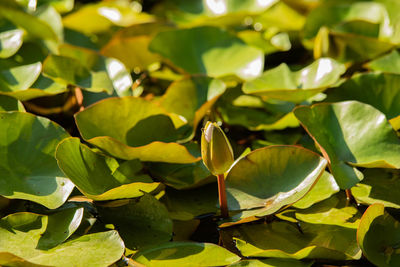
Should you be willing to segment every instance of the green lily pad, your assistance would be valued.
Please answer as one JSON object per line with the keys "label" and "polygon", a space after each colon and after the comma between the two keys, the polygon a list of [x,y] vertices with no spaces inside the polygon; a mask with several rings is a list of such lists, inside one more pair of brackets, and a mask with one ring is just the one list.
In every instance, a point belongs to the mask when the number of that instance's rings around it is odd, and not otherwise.
{"label": "green lily pad", "polygon": [[245,17],[254,16],[263,12],[275,4],[278,0],[266,1],[247,0],[245,1],[225,1],[217,2],[197,0],[191,1],[190,3],[182,0],[170,0],[165,3],[163,10],[168,19],[173,21],[175,23],[184,27],[192,27],[196,25],[215,25],[219,26],[224,25],[241,24]]}
{"label": "green lily pad", "polygon": [[0,112],[0,153],[3,159],[0,163],[0,195],[13,199],[23,199],[33,201],[52,209],[59,207],[66,201],[74,186],[70,180],[64,177],[62,171],[58,168],[56,160],[54,157],[56,146],[60,141],[69,136],[67,132],[58,125],[43,117],[38,117],[28,113],[16,112]]}
{"label": "green lily pad", "polygon": [[293,207],[297,208],[302,209],[308,208],[317,203],[323,200],[327,199],[340,190],[333,176],[329,173],[325,171],[318,180],[311,190],[302,198],[298,201],[293,204]]}
{"label": "green lily pad", "polygon": [[0,83],[1,93],[12,93],[14,92],[28,89],[38,78],[42,68],[42,64],[39,62],[37,62],[32,64],[13,67],[12,68],[0,70]]}
{"label": "green lily pad", "polygon": [[44,61],[43,71],[45,75],[62,84],[72,84],[93,92],[99,92],[104,91],[110,94],[115,90],[120,93],[129,90],[133,83],[130,75],[123,64],[116,59],[106,58],[93,51],[87,49],[66,45],[60,47],[61,55],[51,55]]}
{"label": "green lily pad", "polygon": [[392,52],[367,63],[366,66],[370,69],[387,73],[400,74],[400,55],[397,50],[393,50]]}
{"label": "green lily pad", "polygon": [[392,171],[380,169],[368,169],[363,172],[364,178],[362,182],[357,184],[351,188],[351,192],[354,197],[358,203],[367,204],[369,205],[377,203],[383,204],[386,207],[396,208],[399,209],[400,207],[400,197],[397,193],[400,189],[398,181],[400,176],[398,171]]}
{"label": "green lily pad", "polygon": [[129,160],[137,158],[143,161],[147,161],[177,163],[192,163],[201,159],[192,155],[185,146],[174,142],[180,139],[179,133],[176,128],[182,125],[182,121],[177,116],[173,116],[169,114],[163,109],[154,103],[140,98],[130,97],[123,97],[121,98],[110,98],[99,102],[80,112],[75,115],[76,122],[83,138],[89,142],[104,150],[113,156],[123,159]]}
{"label": "green lily pad", "polygon": [[2,1],[0,4],[0,17],[7,19],[15,25],[25,30],[29,35],[37,37],[46,40],[53,40],[57,42],[58,38],[57,34],[52,27],[43,17],[40,18],[36,16],[40,16],[41,10],[39,10],[35,13],[31,14],[26,12],[19,6],[13,1]]}
{"label": "green lily pad", "polygon": [[188,189],[198,187],[216,179],[210,172],[204,164],[203,161],[198,161],[194,163],[182,164],[178,164],[158,162],[152,162],[146,163],[152,176],[160,180],[165,184],[178,190],[183,189]]}
{"label": "green lily pad", "polygon": [[49,224],[47,216],[30,213],[16,213],[0,219],[0,253],[9,253],[35,264],[57,266],[108,266],[116,261],[122,256],[124,249],[123,242],[116,231],[111,231],[92,234],[83,236],[66,242],[48,250],[42,250],[37,247],[43,234],[46,234]]}
{"label": "green lily pad", "polygon": [[400,141],[390,124],[386,121],[386,116],[372,106],[355,101],[348,101],[331,104],[317,104],[310,107],[305,106],[299,107],[294,110],[295,115],[301,122],[304,127],[320,146],[323,154],[330,162],[330,168],[340,188],[345,189],[351,188],[363,178],[361,173],[355,168],[356,166],[370,168],[400,168]]}
{"label": "green lily pad", "polygon": [[189,139],[194,135],[197,126],[201,120],[222,94],[225,92],[226,86],[221,80],[200,76],[185,78],[171,84],[168,88],[166,92],[160,100],[160,105],[165,108],[169,112],[183,116],[188,122],[192,126],[193,130]]}
{"label": "green lily pad", "polygon": [[170,27],[164,24],[157,22],[153,23],[147,23],[136,25],[123,29],[116,33],[110,41],[102,48],[101,53],[106,56],[116,58],[125,64],[126,67],[132,70],[145,70],[152,64],[161,60],[161,58],[158,54],[152,53],[149,49],[149,45],[155,34]]}
{"label": "green lily pad", "polygon": [[274,36],[267,36],[263,33],[251,30],[246,30],[238,33],[238,37],[248,44],[256,47],[264,51],[265,54],[269,54],[280,51],[287,51],[291,49],[291,44],[290,39],[288,34],[284,32],[275,34]]}
{"label": "green lily pad", "polygon": [[94,34],[104,32],[108,30],[113,26],[120,26],[125,27],[137,24],[145,23],[154,21],[154,17],[143,12],[139,12],[133,8],[133,7],[130,3],[122,1],[117,1],[115,2],[104,2],[92,4],[88,4],[80,8],[64,17],[63,18],[64,27],[88,34]]}
{"label": "green lily pad", "polygon": [[360,225],[357,232],[357,237],[358,243],[363,253],[369,261],[378,266],[386,267],[399,265],[400,261],[399,249],[398,246],[400,239],[400,235],[399,222],[395,220],[392,216],[385,212],[383,204],[372,204],[365,212],[361,219]]}
{"label": "green lily pad", "polygon": [[170,242],[152,247],[142,251],[140,251],[133,256],[133,260],[146,266],[153,267],[161,266],[165,267],[182,266],[188,265],[193,266],[222,266],[234,263],[240,260],[240,257],[222,247],[209,243],[179,242]]}
{"label": "green lily pad", "polygon": [[[95,152],[85,145],[80,143],[79,138],[69,138],[64,140],[58,145],[56,153],[56,158],[61,169],[79,189],[86,196],[91,199],[98,200],[106,200],[137,197],[143,195],[143,192],[153,192],[160,184],[155,182],[148,176],[140,173],[143,166],[137,161],[128,161],[123,163],[119,163],[113,158],[99,154]],[[96,169],[91,167],[96,165]]]}
{"label": "green lily pad", "polygon": [[172,239],[172,221],[169,217],[168,211],[165,206],[154,197],[148,194],[146,194],[139,199],[123,201],[115,201],[104,205],[105,206],[97,206],[100,218],[103,223],[112,224],[115,226],[124,241],[126,246],[130,249],[135,249],[167,242]]}
{"label": "green lily pad", "polygon": [[322,174],[327,164],[327,161],[315,153],[303,148],[295,146],[270,146],[253,151],[248,154],[237,161],[230,170],[226,178],[226,186],[228,207],[230,211],[245,211],[231,217],[235,220],[243,219],[250,214],[253,216],[262,216],[271,214],[283,207],[291,204],[302,198],[309,191],[313,185]]}
{"label": "green lily pad", "polygon": [[7,58],[13,55],[18,51],[21,46],[23,42],[23,37],[24,31],[15,27],[1,27],[0,30],[0,58]]}
{"label": "green lily pad", "polygon": [[[217,212],[218,195],[217,185],[214,183],[198,188],[187,190],[176,190],[168,188],[166,190],[166,194],[161,200],[167,207],[171,218],[184,221],[191,220],[199,216],[208,214],[212,214]],[[214,176],[214,182],[216,179]]]}
{"label": "green lily pad", "polygon": [[312,258],[339,260],[343,260],[360,259],[362,253],[356,242],[356,230],[338,226],[301,223],[301,233],[299,229],[295,224],[287,222],[273,222],[269,224],[242,225],[237,228],[235,236],[236,244],[242,255],[246,257],[263,257],[284,258],[303,259],[307,258],[314,259]]}
{"label": "green lily pad", "polygon": [[260,75],[262,71],[264,63],[264,59],[262,51],[256,48],[247,45],[237,37],[233,36],[226,31],[215,27],[197,27],[199,28],[181,29],[162,32],[156,35],[150,44],[150,50],[160,54],[178,67],[183,69],[190,74],[204,74],[213,77],[220,77],[224,76],[235,75],[243,79],[248,79],[256,77]]}
{"label": "green lily pad", "polygon": [[14,98],[4,95],[0,95],[0,112],[3,111],[25,111],[24,107],[21,102]]}
{"label": "green lily pad", "polygon": [[243,94],[239,87],[228,89],[224,94],[223,94],[217,104],[217,108],[223,119],[223,121],[230,125],[238,125],[243,126],[253,131],[268,130],[279,130],[291,127],[298,127],[299,123],[291,111],[295,105],[294,103],[272,99],[265,101],[260,96],[246,95]]}
{"label": "green lily pad", "polygon": [[261,260],[257,259],[243,260],[237,263],[228,266],[231,267],[283,267],[310,267],[314,263],[312,262],[305,262],[296,260],[288,259],[278,259],[270,258],[272,259],[267,259]]}
{"label": "green lily pad", "polygon": [[321,58],[310,65],[298,71],[292,72],[284,62],[279,66],[265,72],[259,77],[253,80],[245,82],[242,89],[245,94],[254,94],[276,99],[288,101],[299,102],[303,101],[325,90],[330,86],[334,85],[338,81],[340,77],[346,70],[345,66],[332,59],[326,58]]}
{"label": "green lily pad", "polygon": [[400,115],[400,105],[397,104],[400,102],[400,88],[397,86],[400,81],[400,75],[385,73],[364,73],[360,74],[356,74],[338,87],[331,90],[329,92],[326,102],[335,102],[349,100],[356,100],[371,105],[385,114],[388,119],[394,118]]}
{"label": "green lily pad", "polygon": [[361,215],[356,207],[349,204],[347,199],[343,192],[339,193],[322,202],[316,204],[309,208],[302,210],[295,210],[295,218],[301,221],[313,224],[319,224],[336,225],[349,228],[357,229],[360,221]]}

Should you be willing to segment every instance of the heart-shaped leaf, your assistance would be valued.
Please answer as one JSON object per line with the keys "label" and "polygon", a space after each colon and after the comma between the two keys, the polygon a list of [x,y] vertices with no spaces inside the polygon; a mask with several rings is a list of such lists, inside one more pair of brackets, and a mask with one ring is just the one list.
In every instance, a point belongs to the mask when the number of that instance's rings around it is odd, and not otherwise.
{"label": "heart-shaped leaf", "polygon": [[21,46],[23,42],[23,37],[24,31],[15,27],[16,26],[9,25],[5,27],[4,26],[0,28],[0,58],[7,58],[13,55],[18,51]]}
{"label": "heart-shaped leaf", "polygon": [[305,196],[295,203],[294,202],[293,207],[301,209],[309,208],[311,206],[323,200],[327,199],[340,190],[333,176],[329,173],[325,171],[312,188]]}
{"label": "heart-shaped leaf", "polygon": [[200,76],[196,77],[185,78],[171,84],[163,96],[160,101],[160,105],[164,107],[169,112],[183,116],[193,128],[192,135],[188,138],[193,137],[197,126],[206,113],[224,92],[225,92],[226,86],[221,80]]}
{"label": "heart-shaped leaf", "polygon": [[303,148],[295,146],[271,146],[253,151],[241,158],[233,165],[226,178],[226,185],[228,206],[230,211],[245,211],[233,216],[233,220],[239,220],[252,216],[262,216],[271,214],[277,211],[284,206],[292,204],[303,197],[322,174],[327,164],[327,161],[315,153]]}
{"label": "heart-shaped leaf", "polygon": [[308,258],[343,260],[359,259],[362,253],[356,242],[356,230],[354,229],[337,226],[302,223],[299,229],[295,224],[287,222],[275,222],[268,224],[246,225],[242,225],[237,228],[235,235],[236,245],[244,257],[268,257],[301,259]]}
{"label": "heart-shaped leaf", "polygon": [[124,246],[123,242],[116,231],[111,231],[98,233],[82,236],[73,240],[69,241],[47,250],[41,250],[38,245],[50,226],[49,217],[47,216],[30,213],[16,213],[0,219],[0,253],[9,253],[35,264],[57,266],[108,266],[118,260],[122,255],[124,250]]}
{"label": "heart-shaped leaf", "polygon": [[21,102],[14,98],[4,95],[0,95],[0,112],[3,111],[25,111],[24,107]]}
{"label": "heart-shaped leaf", "polygon": [[136,249],[169,241],[172,237],[172,221],[169,217],[168,211],[165,206],[154,197],[148,194],[146,194],[139,199],[123,201],[116,201],[108,203],[103,206],[97,206],[97,209],[102,222],[112,224],[117,228],[127,248],[131,249]]}
{"label": "heart-shaped leaf", "polygon": [[195,266],[222,266],[234,263],[240,260],[240,257],[222,247],[209,243],[181,242],[170,242],[152,247],[142,251],[140,251],[133,256],[133,260],[146,266],[153,267],[161,266],[165,267],[182,266],[188,265]]}
{"label": "heart-shaped leaf", "polygon": [[[175,143],[180,137],[176,127],[182,125],[182,121],[176,116],[170,116],[165,110],[153,103],[140,98],[130,97],[123,97],[121,98],[110,98],[97,103],[88,108],[83,111],[76,114],[75,118],[80,131],[84,139],[93,144],[106,151],[113,156],[124,159],[129,160],[137,158],[143,161],[167,162],[172,163],[192,163],[200,160],[191,154],[185,146]],[[97,115],[102,113],[102,117]]]}
{"label": "heart-shaped leaf", "polygon": [[42,117],[38,117],[28,113],[14,112],[0,112],[0,153],[3,159],[0,163],[0,195],[14,199],[23,199],[33,201],[53,209],[59,207],[64,203],[74,187],[73,183],[69,179],[65,178],[62,172],[58,167],[54,155],[57,144],[63,139],[69,136],[63,128],[47,119]]}
{"label": "heart-shaped leaf", "polygon": [[204,74],[213,77],[218,77],[230,75],[235,75],[243,79],[247,79],[256,77],[260,75],[263,68],[264,60],[262,51],[256,48],[247,45],[238,38],[221,29],[214,27],[198,27],[200,28],[182,29],[161,32],[156,35],[150,44],[150,50],[160,54],[169,60],[178,67],[183,69],[190,74]]}
{"label": "heart-shaped leaf", "polygon": [[259,77],[253,80],[245,82],[243,86],[243,92],[247,94],[254,94],[276,99],[297,102],[301,102],[325,90],[336,83],[341,75],[345,72],[346,68],[341,64],[332,59],[326,58],[321,58],[310,65],[298,71],[292,72],[286,64],[284,63],[273,69],[266,71]]}
{"label": "heart-shaped leaf", "polygon": [[368,169],[363,172],[364,178],[362,182],[358,184],[351,188],[351,192],[354,197],[358,203],[367,204],[369,205],[377,203],[383,204],[386,207],[396,208],[399,209],[400,207],[400,197],[397,193],[400,189],[398,181],[400,177],[399,172],[395,171],[376,169]]}
{"label": "heart-shaped leaf", "polygon": [[14,92],[28,89],[38,78],[42,68],[42,64],[39,62],[37,62],[32,64],[19,66],[14,67],[0,70],[0,89],[2,93],[12,93]]}
{"label": "heart-shaped leaf", "polygon": [[395,220],[392,216],[384,211],[384,206],[381,204],[373,204],[366,210],[361,219],[360,225],[357,232],[357,240],[359,245],[367,259],[377,266],[387,267],[392,266],[397,266],[400,262],[400,258],[398,250],[398,246],[400,239],[400,235],[399,222]]}
{"label": "heart-shaped leaf", "polygon": [[348,101],[330,104],[317,104],[310,107],[306,106],[299,107],[294,110],[295,115],[301,122],[304,127],[320,146],[325,157],[330,160],[330,166],[332,173],[341,189],[347,189],[353,186],[362,179],[362,173],[357,170],[355,166],[371,168],[400,168],[400,141],[383,114],[372,106],[355,101]]}
{"label": "heart-shaped leaf", "polygon": [[389,120],[400,115],[400,105],[397,104],[400,102],[400,88],[397,86],[400,81],[400,75],[385,73],[363,73],[354,75],[353,77],[342,84],[340,86],[329,91],[328,98],[324,101],[329,102],[335,102],[349,100],[356,100],[371,105],[386,115]]}
{"label": "heart-shaped leaf", "polygon": [[[79,138],[69,138],[62,141],[57,147],[56,156],[59,166],[70,180],[79,188],[79,190],[89,198],[96,200],[105,200],[137,197],[143,195],[143,192],[153,192],[160,184],[155,182],[148,176],[140,173],[142,167],[139,161],[130,161],[122,163],[118,163],[114,158],[104,156],[93,151],[85,145],[80,143]],[[97,166],[93,169],[91,166]]]}

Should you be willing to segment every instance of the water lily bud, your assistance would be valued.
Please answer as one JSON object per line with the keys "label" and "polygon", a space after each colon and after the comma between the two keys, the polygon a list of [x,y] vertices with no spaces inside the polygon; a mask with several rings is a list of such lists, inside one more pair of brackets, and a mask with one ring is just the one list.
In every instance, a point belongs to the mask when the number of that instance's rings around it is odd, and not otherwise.
{"label": "water lily bud", "polygon": [[232,148],[229,142],[222,129],[215,123],[207,122],[202,134],[201,143],[201,148],[202,158],[205,165],[213,175],[217,175],[224,174],[230,168],[234,161],[234,158]]}

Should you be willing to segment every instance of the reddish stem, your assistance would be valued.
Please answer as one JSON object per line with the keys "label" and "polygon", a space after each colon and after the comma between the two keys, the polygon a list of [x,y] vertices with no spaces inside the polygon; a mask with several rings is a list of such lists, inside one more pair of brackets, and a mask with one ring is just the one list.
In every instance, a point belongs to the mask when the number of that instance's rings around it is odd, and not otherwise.
{"label": "reddish stem", "polygon": [[228,218],[229,216],[227,204],[226,192],[225,187],[225,183],[224,174],[219,174],[218,176],[217,174],[218,187],[219,201],[221,213],[221,216],[224,218]]}

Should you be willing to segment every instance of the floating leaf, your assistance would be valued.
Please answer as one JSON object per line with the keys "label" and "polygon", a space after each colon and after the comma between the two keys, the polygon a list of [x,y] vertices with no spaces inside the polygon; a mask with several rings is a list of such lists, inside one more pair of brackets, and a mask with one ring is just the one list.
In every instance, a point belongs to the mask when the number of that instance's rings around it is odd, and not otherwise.
{"label": "floating leaf", "polygon": [[400,141],[382,113],[369,105],[354,101],[348,101],[331,104],[319,104],[309,107],[305,106],[299,107],[294,110],[296,117],[300,120],[302,124],[320,146],[326,158],[329,158],[331,170],[339,186],[343,189],[347,189],[353,186],[362,179],[362,173],[355,168],[357,166],[371,168],[400,168]]}
{"label": "floating leaf", "polygon": [[305,222],[315,224],[319,224],[336,225],[349,228],[357,229],[361,215],[356,207],[349,205],[348,201],[343,193],[337,194],[322,202],[316,204],[309,208],[302,210],[296,210],[295,215],[296,219]]}
{"label": "floating leaf", "polygon": [[37,79],[41,71],[42,65],[40,62],[37,62],[32,64],[13,67],[12,68],[0,70],[0,92],[5,93],[13,93],[19,91],[28,89]]}
{"label": "floating leaf", "polygon": [[146,266],[153,267],[161,266],[165,267],[182,266],[186,265],[197,266],[222,266],[234,263],[240,260],[240,257],[222,247],[209,243],[179,242],[169,242],[141,251],[140,251],[133,256],[133,260]]}
{"label": "floating leaf", "polygon": [[377,71],[381,71],[387,73],[400,74],[400,55],[397,50],[393,50],[392,52],[367,63],[366,66],[371,69]]}
{"label": "floating leaf", "polygon": [[150,50],[160,54],[179,67],[191,74],[204,74],[213,77],[218,77],[232,75],[236,75],[243,79],[247,79],[256,77],[260,75],[263,68],[264,60],[262,51],[256,48],[247,45],[242,41],[236,37],[221,29],[213,27],[198,27],[200,28],[182,29],[161,32],[157,34],[150,44]]}
{"label": "floating leaf", "polygon": [[[199,188],[187,190],[176,190],[167,188],[165,197],[162,198],[162,202],[164,202],[168,209],[171,218],[178,220],[191,220],[199,216],[208,214],[217,213],[218,194],[217,185],[214,183]],[[216,178],[213,177],[215,182]]]}
{"label": "floating leaf", "polygon": [[0,112],[3,111],[25,111],[24,107],[21,102],[14,98],[4,95],[0,95]]}
{"label": "floating leaf", "polygon": [[[171,163],[193,163],[200,159],[193,156],[186,147],[174,142],[179,139],[179,133],[175,127],[174,123],[180,126],[182,122],[176,117],[170,117],[167,112],[155,104],[139,98],[131,97],[125,97],[121,98],[112,98],[99,102],[83,111],[76,114],[76,121],[80,131],[84,139],[93,144],[106,151],[113,156],[124,159],[129,160],[137,158],[143,161],[168,162]],[[102,117],[97,115],[102,113]]]}
{"label": "floating leaf", "polygon": [[0,153],[3,159],[0,163],[0,195],[14,199],[24,199],[36,202],[52,209],[59,207],[64,203],[71,192],[74,186],[71,181],[64,177],[63,173],[58,167],[54,155],[57,144],[63,139],[69,136],[63,128],[47,119],[27,113],[15,112],[0,112]]}
{"label": "floating leaf", "polygon": [[254,94],[276,99],[297,102],[301,102],[325,90],[337,82],[341,74],[345,72],[345,66],[331,59],[327,58],[321,58],[310,65],[296,72],[292,72],[284,62],[279,66],[265,72],[259,77],[243,84],[243,92],[247,94]]}
{"label": "floating leaf", "polygon": [[351,188],[351,192],[354,197],[358,203],[367,204],[369,205],[377,203],[383,204],[386,207],[396,208],[399,209],[400,207],[400,197],[397,193],[400,188],[398,181],[400,177],[398,171],[393,171],[378,169],[368,169],[363,172],[364,178],[362,182],[358,184]]}
{"label": "floating leaf", "polygon": [[136,11],[130,3],[122,1],[118,1],[114,2],[104,2],[93,4],[88,4],[79,9],[74,12],[69,14],[63,18],[63,22],[64,26],[74,30],[88,34],[98,33],[106,31],[115,25],[127,27],[131,25],[149,22],[151,22],[155,19],[150,15]]}
{"label": "floating leaf", "polygon": [[273,258],[269,259],[259,260],[257,259],[243,260],[237,263],[228,266],[231,267],[283,267],[310,267],[314,263],[312,262],[305,262],[296,260],[288,259],[276,259]]}
{"label": "floating leaf", "polygon": [[67,242],[48,250],[42,250],[37,247],[43,234],[45,234],[49,225],[47,216],[30,213],[16,213],[0,219],[0,261],[4,252],[9,256],[12,254],[23,259],[35,264],[58,266],[108,266],[116,261],[122,256],[124,249],[123,243],[116,231],[111,231],[86,235]]}
{"label": "floating leaf", "polygon": [[[59,166],[63,171],[79,189],[81,192],[91,199],[98,200],[105,200],[137,197],[143,195],[143,192],[151,192],[159,186],[159,183],[155,183],[149,176],[140,173],[142,167],[139,161],[119,163],[114,159],[97,153],[93,151],[85,145],[80,143],[79,138],[69,138],[62,141],[57,147],[56,156]],[[96,165],[96,169],[91,167]]]}
{"label": "floating leaf", "polygon": [[383,204],[373,204],[366,210],[361,219],[360,225],[357,232],[357,240],[359,245],[367,259],[377,266],[387,267],[392,266],[396,266],[400,263],[400,259],[398,249],[400,229],[399,228],[399,222],[395,220],[392,216],[385,212]]}
{"label": "floating leaf", "polygon": [[293,207],[303,209],[308,208],[313,205],[323,200],[327,199],[340,190],[333,176],[329,173],[325,171],[321,176],[313,187],[305,196],[295,203],[294,202]]}
{"label": "floating leaf", "polygon": [[226,178],[226,185],[228,206],[230,211],[245,211],[233,216],[233,220],[245,219],[250,214],[253,216],[262,216],[271,214],[277,211],[284,206],[294,203],[301,198],[310,190],[312,186],[323,173],[327,163],[325,159],[314,153],[301,147],[291,146],[270,146],[251,152],[236,162],[229,172]]}
{"label": "floating leaf", "polygon": [[244,257],[258,257],[291,258],[296,259],[313,258],[339,260],[344,260],[359,259],[361,256],[361,251],[356,242],[356,230],[354,229],[337,226],[301,223],[301,233],[296,224],[286,222],[275,222],[268,224],[246,225],[242,225],[237,228],[235,235],[236,245]]}
{"label": "floating leaf", "polygon": [[371,105],[386,115],[389,120],[400,115],[400,105],[397,104],[400,102],[400,89],[398,85],[400,81],[400,75],[395,74],[367,73],[363,73],[361,74],[356,74],[338,87],[329,91],[328,98],[324,101],[329,102],[335,102],[347,100],[356,100]]}
{"label": "floating leaf", "polygon": [[194,76],[196,77],[184,78],[175,82],[170,85],[160,101],[160,105],[164,107],[169,112],[183,116],[193,128],[193,133],[190,135],[194,135],[197,126],[201,120],[222,94],[225,92],[226,86],[221,80],[200,76]]}
{"label": "floating leaf", "polygon": [[[146,194],[137,200],[119,201],[108,203],[103,206],[97,206],[97,209],[102,222],[113,224],[119,232],[127,247],[131,249],[136,249],[169,241],[172,237],[172,221],[169,217],[168,211],[165,206],[154,197],[148,194]],[[121,205],[117,203],[121,201]]]}
{"label": "floating leaf", "polygon": [[1,27],[0,30],[0,58],[7,58],[13,55],[18,51],[21,46],[23,42],[23,37],[24,31],[15,27]]}

